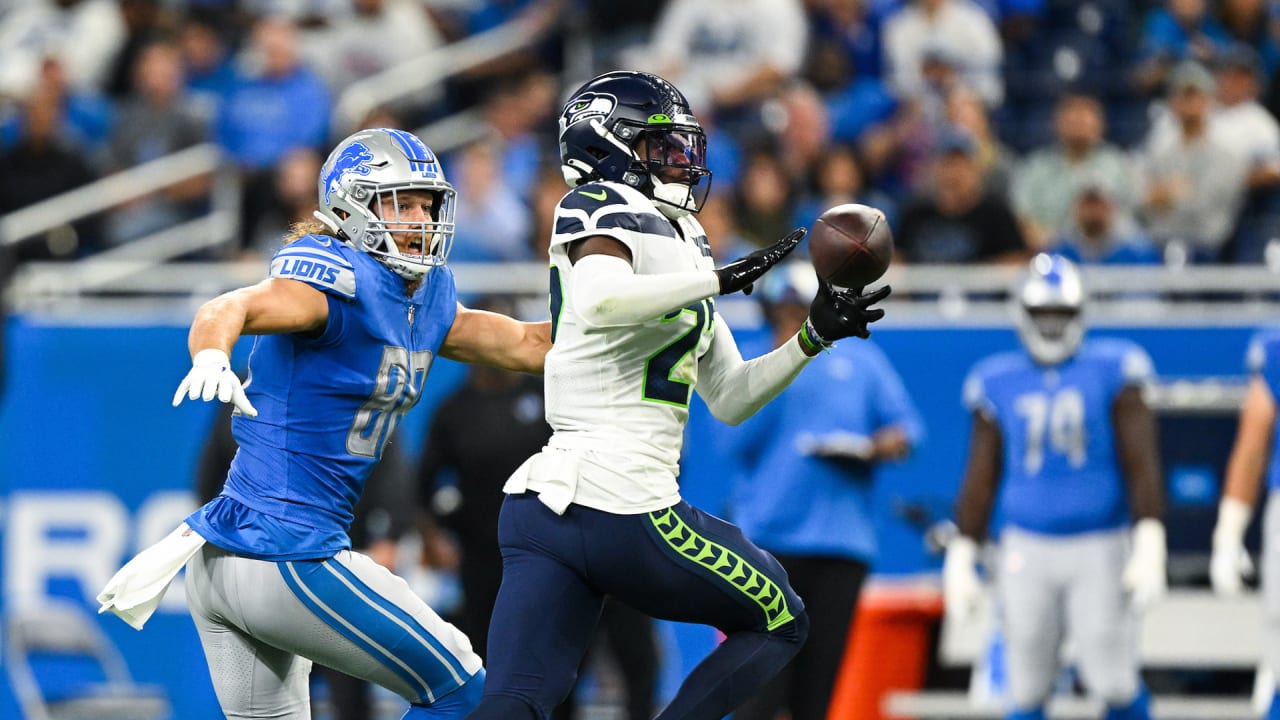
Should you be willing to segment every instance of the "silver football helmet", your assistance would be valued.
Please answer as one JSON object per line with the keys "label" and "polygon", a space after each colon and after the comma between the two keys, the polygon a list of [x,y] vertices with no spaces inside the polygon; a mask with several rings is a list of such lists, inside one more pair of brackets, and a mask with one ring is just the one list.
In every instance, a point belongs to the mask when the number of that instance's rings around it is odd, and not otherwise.
{"label": "silver football helmet", "polygon": [[[337,145],[324,164],[319,175],[317,217],[336,233],[407,280],[419,279],[433,267],[445,264],[452,245],[454,233],[455,190],[446,179],[441,165],[433,152],[415,135],[398,129],[379,128],[357,131]],[[431,193],[435,199],[430,221],[400,221],[398,194],[408,190],[423,190]],[[391,217],[382,217],[383,206],[393,209]],[[397,235],[407,242],[403,251],[396,242]]]}
{"label": "silver football helmet", "polygon": [[1079,272],[1074,264],[1063,256],[1040,253],[1032,259],[1017,295],[1017,327],[1023,343],[1035,361],[1043,365],[1056,365],[1073,356],[1083,340],[1085,329],[1083,314],[1085,296]]}

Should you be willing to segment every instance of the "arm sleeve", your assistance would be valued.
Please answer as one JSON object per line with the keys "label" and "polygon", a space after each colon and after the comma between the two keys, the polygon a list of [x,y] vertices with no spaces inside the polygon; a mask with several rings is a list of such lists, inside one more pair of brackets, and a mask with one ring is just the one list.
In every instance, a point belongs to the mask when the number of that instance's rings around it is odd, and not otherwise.
{"label": "arm sleeve", "polygon": [[728,424],[737,425],[755,413],[788,386],[812,358],[804,354],[795,338],[789,339],[773,351],[749,361],[743,359],[729,328],[718,312],[714,318],[715,325],[711,348],[699,362],[699,376],[696,388],[714,417]]}
{"label": "arm sleeve", "polygon": [[598,328],[632,325],[656,319],[671,311],[715,295],[719,293],[719,278],[711,271],[681,272],[639,276],[628,262],[620,258],[604,255],[589,255],[578,260],[573,267],[570,290],[575,311],[587,325]]}

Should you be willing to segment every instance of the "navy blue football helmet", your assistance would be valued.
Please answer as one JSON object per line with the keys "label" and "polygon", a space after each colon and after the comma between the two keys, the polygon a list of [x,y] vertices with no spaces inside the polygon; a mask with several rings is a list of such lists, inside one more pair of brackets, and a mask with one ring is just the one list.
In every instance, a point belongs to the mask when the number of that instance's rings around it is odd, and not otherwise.
{"label": "navy blue football helmet", "polygon": [[653,74],[630,71],[615,71],[596,77],[574,92],[564,106],[559,120],[559,139],[563,175],[571,187],[598,180],[616,181],[631,186],[657,202],[657,207],[670,217],[699,212],[710,189],[711,173],[706,166],[706,136],[681,92],[665,80]]}

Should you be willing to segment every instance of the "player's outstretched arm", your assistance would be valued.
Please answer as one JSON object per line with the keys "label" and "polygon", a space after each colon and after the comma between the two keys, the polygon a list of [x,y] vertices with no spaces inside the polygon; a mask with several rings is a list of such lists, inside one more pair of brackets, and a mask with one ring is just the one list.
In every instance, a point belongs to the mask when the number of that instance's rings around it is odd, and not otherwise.
{"label": "player's outstretched arm", "polygon": [[956,617],[967,617],[976,610],[982,594],[981,581],[977,573],[978,552],[981,541],[985,538],[1001,472],[1002,438],[998,425],[984,413],[974,411],[968,457],[964,479],[957,497],[955,513],[958,533],[948,544],[943,569],[943,587],[946,612]]}
{"label": "player's outstretched arm", "polygon": [[741,291],[749,295],[752,291],[754,282],[762,276],[772,267],[787,257],[799,244],[808,232],[805,228],[796,228],[787,235],[770,246],[760,249],[715,270],[719,283],[719,294],[726,295]]}
{"label": "player's outstretched arm", "polygon": [[209,401],[216,397],[223,402],[231,402],[244,414],[253,417],[258,414],[246,397],[240,380],[230,368],[229,353],[241,335],[320,331],[328,320],[328,302],[323,293],[298,281],[271,278],[252,286],[225,293],[204,304],[197,312],[189,333],[188,344],[194,365],[181,383],[173,399],[173,405],[177,406],[185,395],[188,399]]}
{"label": "player's outstretched arm", "polygon": [[1244,544],[1244,538],[1257,500],[1264,471],[1272,450],[1272,439],[1276,416],[1276,403],[1268,385],[1261,376],[1256,375],[1251,378],[1240,412],[1237,435],[1227,464],[1223,494],[1212,539],[1210,578],[1215,592],[1225,596],[1236,596],[1244,590],[1243,578],[1252,574],[1253,568]]}
{"label": "player's outstretched arm", "polygon": [[502,314],[467,308],[459,304],[456,317],[440,349],[441,356],[454,360],[533,374],[542,374],[546,355],[551,346],[549,321],[535,323],[521,322]]}
{"label": "player's outstretched arm", "polygon": [[1130,506],[1135,520],[1130,558],[1124,570],[1123,581],[1135,608],[1145,609],[1165,595],[1167,590],[1165,530],[1162,521],[1164,500],[1160,481],[1161,474],[1155,417],[1144,400],[1139,385],[1128,385],[1118,394],[1112,406],[1112,423],[1116,437],[1118,459],[1127,484]]}
{"label": "player's outstretched arm", "polygon": [[766,354],[748,361],[743,359],[729,328],[719,313],[715,313],[711,346],[699,361],[698,380],[695,389],[706,403],[713,416],[729,425],[737,425],[753,415],[789,385],[813,357],[803,351],[797,342],[788,341]]}

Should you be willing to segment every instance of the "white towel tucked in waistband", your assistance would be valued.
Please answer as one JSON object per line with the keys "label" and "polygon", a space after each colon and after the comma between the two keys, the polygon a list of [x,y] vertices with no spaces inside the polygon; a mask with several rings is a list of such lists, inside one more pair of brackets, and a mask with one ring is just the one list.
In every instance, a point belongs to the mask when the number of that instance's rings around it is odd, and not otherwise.
{"label": "white towel tucked in waistband", "polygon": [[166,537],[138,554],[113,576],[96,599],[102,604],[98,613],[110,611],[139,631],[158,606],[172,580],[206,541],[184,522]]}
{"label": "white towel tucked in waistband", "polygon": [[544,447],[542,452],[531,457],[514,472],[503,487],[503,491],[508,494],[516,494],[528,491],[538,492],[540,501],[558,515],[562,516],[575,497],[580,474],[579,459],[571,452]]}

